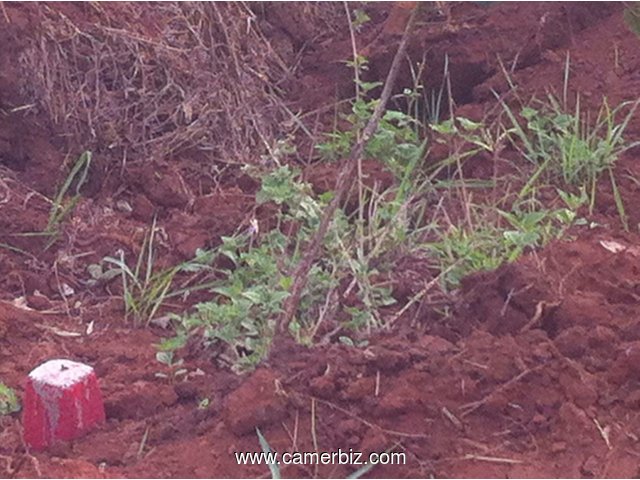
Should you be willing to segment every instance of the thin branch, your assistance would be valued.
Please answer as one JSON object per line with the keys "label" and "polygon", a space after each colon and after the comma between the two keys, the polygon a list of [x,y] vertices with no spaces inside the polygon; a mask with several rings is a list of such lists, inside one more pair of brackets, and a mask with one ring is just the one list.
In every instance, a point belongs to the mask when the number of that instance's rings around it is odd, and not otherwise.
{"label": "thin branch", "polygon": [[364,151],[365,146],[376,131],[391,96],[401,63],[406,51],[410,35],[414,27],[416,15],[419,9],[419,4],[414,9],[409,19],[399,46],[392,63],[378,104],[364,129],[361,137],[352,148],[349,156],[339,172],[335,188],[335,195],[325,210],[319,226],[305,254],[294,272],[291,294],[286,300],[283,313],[279,319],[277,327],[278,334],[286,331],[298,308],[301,296],[307,282],[307,277],[313,263],[317,257],[331,222],[346,193],[355,168]]}

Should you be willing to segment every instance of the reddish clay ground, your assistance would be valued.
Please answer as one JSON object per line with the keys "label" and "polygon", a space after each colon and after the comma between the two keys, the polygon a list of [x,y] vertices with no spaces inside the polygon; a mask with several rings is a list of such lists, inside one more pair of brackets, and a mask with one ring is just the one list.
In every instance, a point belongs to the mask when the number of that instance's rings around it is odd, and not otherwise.
{"label": "reddish clay ground", "polygon": [[[373,468],[368,477],[635,477],[640,475],[640,214],[640,186],[621,174],[621,191],[630,216],[631,234],[620,229],[612,196],[604,182],[598,197],[596,220],[605,226],[552,244],[496,271],[467,277],[447,319],[434,320],[427,306],[414,313],[415,325],[401,324],[394,332],[374,338],[366,351],[339,345],[309,348],[292,345],[278,350],[255,372],[242,378],[213,364],[204,351],[183,351],[187,368],[204,374],[173,385],[154,376],[162,368],[155,360],[155,345],[166,332],[131,328],[123,321],[121,301],[103,286],[87,287],[86,265],[122,247],[136,253],[155,208],[166,233],[163,259],[168,265],[190,256],[197,247],[213,243],[246,221],[254,206],[255,182],[235,172],[225,177],[219,189],[188,202],[172,171],[189,171],[188,156],[168,165],[151,162],[127,171],[128,185],[97,177],[66,224],[61,241],[42,255],[43,241],[11,234],[44,229],[50,206],[32,191],[53,195],[52,172],[58,172],[64,156],[47,119],[26,115],[0,115],[0,243],[12,243],[30,255],[0,249],[0,380],[19,391],[27,373],[45,359],[67,357],[93,365],[103,385],[107,425],[77,441],[35,455],[24,451],[19,416],[0,417],[0,477],[268,477],[266,466],[237,466],[233,451],[260,451],[254,428],[258,425],[273,448],[313,451],[312,418],[318,450],[380,451],[393,447],[407,453],[407,465]],[[452,29],[424,22],[415,33],[410,51],[426,50],[437,72],[447,52],[459,113],[477,119],[496,105],[490,90],[507,88],[497,64],[497,54],[513,69],[513,77],[524,96],[561,86],[566,50],[572,58],[572,88],[581,91],[587,103],[598,104],[603,94],[614,104],[640,95],[640,40],[623,25],[621,4],[549,4],[499,3],[490,7],[471,4],[453,6]],[[291,101],[303,108],[315,108],[336,91],[350,89],[350,73],[336,61],[349,57],[349,40],[345,36],[306,53]],[[29,12],[9,3],[0,19],[0,105],[16,105],[15,61],[30,24]],[[398,39],[380,37],[371,43],[372,77],[384,77]],[[355,469],[347,466],[284,467],[284,476],[344,477]],[[396,285],[410,293],[420,290],[426,270],[406,262],[408,285]],[[617,170],[640,179],[640,159],[638,150],[626,153]],[[278,27],[297,42],[303,33],[282,14]],[[130,215],[113,210],[116,195],[124,195],[134,208]],[[629,138],[640,139],[640,119],[635,118],[628,131]],[[627,249],[614,253],[603,247],[602,241],[617,241]],[[381,5],[373,13],[375,23],[384,20],[389,6]],[[59,293],[64,282],[76,292],[64,302]],[[197,409],[199,399],[210,398],[210,408]],[[24,295],[28,305],[16,306],[11,300]],[[322,168],[314,177],[331,178]],[[85,334],[91,321],[95,331]]]}

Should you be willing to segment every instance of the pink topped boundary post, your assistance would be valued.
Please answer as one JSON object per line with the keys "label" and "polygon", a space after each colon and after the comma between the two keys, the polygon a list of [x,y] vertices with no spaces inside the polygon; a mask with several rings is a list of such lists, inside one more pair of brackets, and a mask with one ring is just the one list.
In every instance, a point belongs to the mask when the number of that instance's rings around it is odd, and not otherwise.
{"label": "pink topped boundary post", "polygon": [[27,446],[35,450],[43,450],[57,440],[74,440],[105,421],[105,415],[103,402],[97,378],[93,369],[88,365],[64,359],[57,359],[45,362],[30,373],[26,382],[23,406],[23,419],[24,439]]}

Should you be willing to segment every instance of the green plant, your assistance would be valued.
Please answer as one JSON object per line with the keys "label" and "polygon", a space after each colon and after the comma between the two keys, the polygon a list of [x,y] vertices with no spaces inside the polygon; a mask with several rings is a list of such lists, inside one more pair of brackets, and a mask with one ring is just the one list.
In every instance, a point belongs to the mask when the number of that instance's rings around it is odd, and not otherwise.
{"label": "green plant", "polygon": [[[424,146],[418,137],[416,129],[417,121],[410,116],[402,112],[394,110],[388,110],[384,115],[376,132],[373,136],[365,149],[365,157],[380,159],[396,176],[400,177],[404,174],[405,168],[417,158],[424,154]],[[361,98],[353,103],[351,113],[343,116],[350,126],[347,130],[333,132],[326,135],[326,141],[317,144],[316,148],[324,160],[333,161],[343,158],[348,154],[360,131],[370,117],[376,104],[377,100],[368,100]],[[364,84],[360,87],[366,92],[378,85],[375,84]]]}
{"label": "green plant", "polygon": [[626,7],[624,11],[623,16],[625,22],[627,26],[636,36],[640,37],[640,2],[630,2]]}
{"label": "green plant", "polygon": [[155,377],[169,379],[173,383],[181,377],[187,376],[188,370],[182,366],[184,365],[184,359],[176,359],[174,350],[161,349],[164,347],[160,345],[161,350],[156,353],[156,360],[160,363],[166,366],[169,373],[159,372],[155,373]]}
{"label": "green plant", "polygon": [[123,297],[125,308],[125,319],[132,315],[134,326],[148,325],[167,299],[212,286],[207,282],[203,282],[197,285],[179,289],[172,289],[175,276],[181,272],[195,274],[204,270],[214,271],[210,266],[216,256],[216,251],[197,250],[195,258],[172,267],[160,269],[155,268],[156,254],[154,247],[156,228],[156,219],[154,218],[151,228],[145,237],[135,265],[133,269],[129,267],[125,259],[124,252],[120,251],[118,257],[104,257],[103,262],[114,267],[103,271],[102,264],[90,265],[88,269],[94,279],[108,279],[119,275],[122,281]]}
{"label": "green plant", "polygon": [[[200,329],[206,345],[222,341],[229,346],[230,362],[236,370],[251,368],[266,355],[273,334],[275,316],[280,313],[283,301],[288,295],[291,280],[287,273],[299,255],[302,244],[317,225],[321,208],[320,200],[314,198],[308,185],[295,181],[296,173],[286,166],[276,169],[264,176],[261,189],[256,198],[259,203],[270,201],[282,206],[287,210],[278,216],[278,226],[257,239],[255,229],[232,237],[223,237],[220,253],[232,262],[232,268],[222,270],[223,278],[209,289],[216,295],[213,300],[197,304],[194,311],[180,317],[179,327],[184,333]],[[306,305],[311,304],[328,286],[332,281],[324,268],[318,267],[313,275],[314,280],[305,298]],[[285,224],[296,227],[297,231],[291,238],[282,233]]]}
{"label": "green plant", "polygon": [[[365,156],[383,161],[391,171],[401,178],[406,168],[417,157],[421,157],[424,153],[424,144],[420,141],[419,136],[422,129],[420,123],[416,117],[398,110],[387,109],[380,121],[375,132],[367,143],[364,150]],[[351,104],[351,112],[340,115],[342,119],[347,122],[348,128],[341,130],[336,130],[326,135],[326,141],[317,143],[315,147],[324,160],[333,161],[346,157],[353,146],[357,141],[379,102],[376,98],[368,98],[371,92],[383,84],[379,82],[367,82],[361,79],[362,74],[368,70],[368,59],[356,52],[354,39],[354,54],[352,60],[345,62],[354,70],[355,98]],[[410,106],[414,105],[416,93],[412,91],[405,93]],[[420,86],[416,86],[416,90],[420,90]]]}
{"label": "green plant", "polygon": [[548,95],[546,104],[541,104],[536,108],[529,106],[523,108],[520,113],[525,122],[524,126],[519,123],[510,107],[500,98],[501,104],[511,123],[509,130],[514,139],[513,145],[534,165],[534,171],[527,183],[523,186],[519,194],[521,198],[529,194],[541,181],[572,187],[584,187],[589,194],[589,212],[592,213],[595,204],[597,181],[603,173],[607,173],[612,187],[620,219],[627,229],[627,217],[618,189],[613,170],[617,159],[625,151],[640,144],[640,142],[625,142],[623,135],[640,102],[624,102],[612,110],[605,99],[594,122],[589,122],[581,110],[580,98],[578,96],[573,112],[568,113],[554,96]]}
{"label": "green plant", "polygon": [[20,411],[20,403],[16,394],[14,390],[4,384],[5,383],[0,382],[0,416],[7,415]]}
{"label": "green plant", "polygon": [[[14,234],[16,236],[45,236],[50,238],[45,245],[45,250],[51,247],[56,241],[59,235],[60,225],[68,214],[75,208],[81,196],[80,191],[87,179],[88,174],[92,159],[92,152],[86,151],[79,156],[79,157],[71,169],[65,180],[59,189],[51,203],[51,207],[46,228],[41,232],[29,232]],[[65,198],[74,183],[75,182],[74,194],[69,200],[65,202]]]}
{"label": "green plant", "polygon": [[[73,166],[61,187],[58,191],[54,199],[46,230],[46,232],[52,233],[57,232],[58,226],[63,220],[66,215],[75,207],[80,197],[80,191],[86,180],[92,159],[92,152],[86,151],[80,155],[80,156]],[[63,205],[64,198],[74,182],[76,180],[75,193],[71,198],[66,205]]]}
{"label": "green plant", "polygon": [[445,104],[445,95],[450,90],[449,61],[448,55],[445,55],[442,76],[442,82],[438,88],[433,88],[427,91],[422,83],[422,79],[427,65],[427,52],[425,52],[421,61],[414,66],[413,62],[408,62],[408,66],[410,70],[413,84],[412,88],[405,88],[402,93],[393,97],[397,104],[404,105],[397,109],[405,112],[416,120],[416,133],[422,136],[426,136],[426,126],[440,124]]}
{"label": "green plant", "polygon": [[[265,438],[261,432],[259,428],[256,428],[256,433],[258,437],[259,443],[264,454],[266,458],[269,458],[274,454],[268,442]],[[278,463],[272,462],[274,463],[267,463],[271,474],[271,478],[275,480],[282,478],[280,468]]]}
{"label": "green plant", "polygon": [[[385,191],[365,184],[362,161],[357,157],[356,193],[331,216],[330,225],[311,266],[297,307],[287,325],[298,342],[308,345],[334,337],[351,346],[366,346],[366,336],[377,329],[388,328],[397,317],[385,315],[385,309],[397,301],[392,294],[392,280],[397,259],[405,255],[427,257],[440,272],[433,284],[440,280],[444,289],[457,288],[462,277],[474,271],[492,269],[565,234],[568,228],[579,223],[578,210],[588,201],[587,188],[579,182],[558,190],[551,206],[545,207],[536,196],[546,186],[540,173],[528,189],[520,187],[526,180],[510,178],[471,181],[464,178],[463,165],[481,155],[497,158],[509,139],[534,159],[534,141],[530,139],[528,128],[515,124],[507,127],[497,122],[489,126],[460,116],[431,126],[435,140],[453,147],[448,157],[434,165],[423,166],[427,144],[419,136],[424,126],[405,113],[391,110],[384,115],[365,150],[365,155],[382,160],[395,175],[395,183]],[[256,196],[257,203],[272,203],[279,207],[274,228],[263,233],[254,228],[232,237],[224,237],[219,252],[232,262],[210,289],[212,298],[195,306],[193,311],[174,317],[178,340],[198,333],[208,346],[226,345],[221,355],[236,371],[252,368],[266,355],[275,334],[275,324],[292,290],[293,274],[320,224],[324,209],[331,203],[333,192],[316,195],[308,184],[300,181],[297,171],[285,165],[259,173],[261,188]],[[344,158],[358,141],[378,101],[366,97],[380,84],[363,82],[360,74],[367,69],[366,59],[356,54],[351,64],[356,81],[356,96],[344,118],[347,128],[329,133],[316,148],[326,160]],[[609,132],[604,142],[617,147],[628,118],[621,125],[601,120],[599,129]],[[489,192],[491,201],[473,203],[473,189]],[[552,119],[551,144],[557,145],[558,126],[566,119]],[[455,206],[453,213],[447,211],[443,199]],[[416,299],[412,299],[398,310],[403,313]],[[547,131],[545,123],[537,131]]]}
{"label": "green plant", "polygon": [[[401,229],[390,225],[409,221],[405,211],[412,174],[422,157],[424,145],[418,142],[415,120],[399,111],[387,111],[368,145],[366,155],[384,160],[401,182],[392,205],[382,201],[382,192],[367,192],[363,186],[360,161],[357,218],[339,212],[332,224],[331,232],[324,245],[322,259],[311,266],[307,288],[301,297],[298,315],[288,324],[291,331],[301,343],[312,343],[322,324],[334,320],[336,295],[341,281],[351,280],[348,290],[357,292],[359,305],[344,309],[351,319],[342,324],[344,328],[371,330],[382,325],[376,309],[393,302],[389,286],[374,280],[380,272],[373,265],[385,252],[390,239],[402,237]],[[259,203],[270,201],[282,206],[276,229],[247,244],[245,239],[224,239],[224,253],[234,262],[234,268],[228,272],[224,284],[214,289],[219,299],[198,305],[195,313],[184,317],[182,325],[187,331],[203,327],[205,339],[222,340],[233,348],[235,366],[251,366],[264,355],[273,333],[273,318],[279,314],[292,282],[290,274],[319,224],[321,213],[331,199],[331,194],[316,197],[307,186],[295,180],[294,172],[284,167],[273,171],[262,179],[262,188],[256,198]],[[357,54],[354,46],[354,59],[348,64],[354,68],[356,95],[350,113],[342,117],[351,125],[348,129],[331,133],[317,148],[326,159],[337,159],[347,154],[358,140],[364,127],[371,117],[378,101],[365,97],[381,83],[361,81],[361,74],[368,69],[366,58]],[[350,29],[357,28],[368,19],[356,13],[355,21],[350,21]],[[371,207],[369,222],[365,221],[365,203]],[[293,226],[286,236],[282,231]]]}
{"label": "green plant", "polygon": [[494,269],[506,262],[513,262],[526,251],[543,246],[552,239],[562,237],[570,226],[583,223],[583,219],[577,218],[577,210],[588,200],[583,190],[580,196],[558,190],[558,194],[564,202],[566,206],[550,210],[545,208],[535,200],[516,203],[508,211],[497,208],[475,206],[470,209],[473,221],[472,226],[460,225],[453,225],[446,231],[436,231],[437,241],[424,243],[423,248],[438,260],[440,271],[448,271],[444,277],[444,286],[449,289],[457,287],[462,278],[473,272]]}
{"label": "green plant", "polygon": [[[255,230],[231,237],[223,237],[219,252],[232,262],[232,267],[222,271],[222,278],[211,288],[214,298],[196,305],[193,311],[179,317],[177,321],[178,335],[184,337],[195,331],[199,332],[208,346],[221,342],[229,346],[223,357],[237,370],[252,368],[266,355],[274,334],[275,320],[288,296],[292,280],[290,274],[319,224],[321,212],[331,198],[330,194],[315,195],[309,185],[298,180],[298,174],[288,166],[282,166],[262,175],[262,187],[255,197],[258,203],[272,202],[280,207],[275,228],[258,235]],[[322,256],[311,268],[307,287],[302,296],[298,312],[290,325],[290,331],[298,341],[304,344],[314,344],[323,325],[355,332],[369,332],[386,325],[378,310],[395,302],[385,275],[393,269],[393,259],[404,252],[412,242],[419,242],[421,211],[415,198],[415,169],[420,156],[415,156],[398,185],[385,192],[367,190],[363,196],[367,205],[366,215],[362,218],[357,211],[350,215],[339,209],[323,245]],[[342,308],[337,303],[340,293],[352,295],[356,304]]]}

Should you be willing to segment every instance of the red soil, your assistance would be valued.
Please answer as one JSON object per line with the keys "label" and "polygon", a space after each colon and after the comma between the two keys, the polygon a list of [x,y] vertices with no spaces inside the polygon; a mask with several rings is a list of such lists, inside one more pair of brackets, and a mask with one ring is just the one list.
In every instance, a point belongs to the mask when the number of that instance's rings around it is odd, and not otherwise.
{"label": "red soil", "polygon": [[[11,234],[43,230],[51,205],[32,191],[53,195],[52,172],[60,172],[64,152],[47,120],[27,113],[0,115],[0,241],[27,251],[27,255],[0,248],[0,380],[19,391],[28,372],[47,358],[66,357],[93,365],[102,385],[108,423],[80,440],[30,455],[23,446],[19,416],[0,416],[0,477],[266,477],[266,466],[238,466],[232,452],[261,450],[253,428],[259,427],[274,449],[322,450],[383,451],[391,447],[407,453],[407,465],[375,467],[367,477],[634,477],[640,474],[640,234],[640,187],[631,177],[640,178],[638,150],[627,153],[616,168],[632,231],[625,234],[620,227],[610,187],[600,186],[595,218],[603,227],[579,231],[572,240],[559,241],[495,271],[476,274],[465,280],[448,317],[435,320],[427,305],[413,312],[416,326],[401,324],[395,332],[374,337],[366,350],[333,345],[310,348],[286,344],[252,375],[238,376],[212,363],[202,351],[183,352],[190,380],[174,384],[155,377],[163,368],[155,359],[155,345],[166,331],[130,327],[123,320],[120,300],[104,286],[87,287],[86,265],[120,248],[137,255],[144,232],[156,211],[165,230],[163,261],[170,265],[193,254],[196,248],[214,244],[251,218],[256,184],[237,171],[225,176],[218,188],[199,188],[193,161],[188,155],[169,164],[154,162],[129,169],[124,181],[98,177],[65,224],[61,241],[42,255],[43,240]],[[498,66],[497,55],[508,65],[523,97],[562,85],[565,52],[571,52],[571,88],[581,92],[586,103],[596,107],[604,94],[613,104],[640,95],[640,40],[623,24],[621,4],[500,3],[490,6],[454,5],[450,29],[439,20],[422,22],[412,41],[411,52],[425,51],[434,71],[439,72],[446,52],[459,114],[478,119],[496,105],[489,88],[501,91],[507,86]],[[350,41],[346,36],[307,49],[291,100],[307,110],[351,88],[350,71],[338,61],[349,57]],[[17,4],[3,4],[0,9],[0,107],[19,105],[15,63],[36,11]],[[383,78],[398,40],[372,30],[363,33],[362,43],[370,45],[372,77]],[[284,476],[344,477],[354,470],[353,466],[283,467]],[[429,269],[407,262],[408,291],[419,289]],[[325,189],[332,172],[317,167],[308,172],[318,189]],[[306,33],[283,21],[280,32],[300,43]],[[640,119],[635,118],[629,128],[628,138],[640,138]],[[376,5],[371,17],[382,22],[389,6]],[[119,212],[114,205],[121,198],[132,204],[132,213]],[[64,282],[75,291],[66,301],[59,295]],[[627,248],[615,253],[604,247],[612,240]],[[23,295],[27,305],[12,305],[12,300]],[[211,406],[199,410],[198,401],[208,398]]]}

